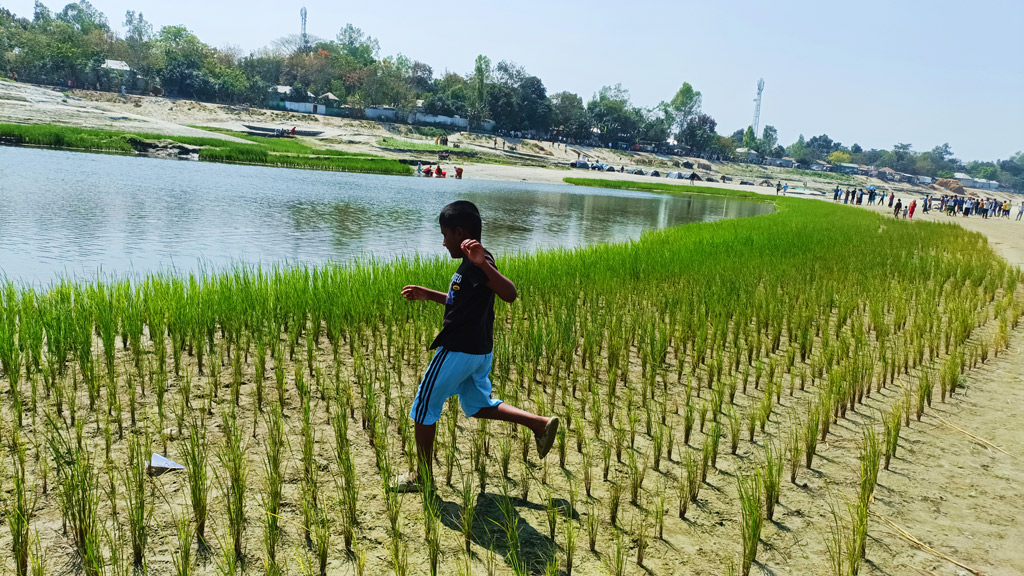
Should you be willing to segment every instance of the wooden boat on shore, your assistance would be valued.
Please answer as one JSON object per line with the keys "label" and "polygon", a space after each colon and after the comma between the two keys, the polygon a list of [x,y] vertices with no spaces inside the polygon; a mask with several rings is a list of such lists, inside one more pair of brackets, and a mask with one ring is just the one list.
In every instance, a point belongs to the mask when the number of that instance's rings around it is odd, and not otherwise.
{"label": "wooden boat on shore", "polygon": [[287,128],[277,128],[243,124],[243,127],[255,133],[273,135],[288,135],[314,137],[321,135],[324,131],[302,130]]}

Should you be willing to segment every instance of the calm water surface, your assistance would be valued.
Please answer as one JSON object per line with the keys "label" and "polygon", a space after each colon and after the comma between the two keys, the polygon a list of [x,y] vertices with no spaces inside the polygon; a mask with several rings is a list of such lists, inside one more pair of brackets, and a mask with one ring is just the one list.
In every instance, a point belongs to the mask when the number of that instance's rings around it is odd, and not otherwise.
{"label": "calm water surface", "polygon": [[242,166],[18,148],[0,147],[0,273],[18,282],[46,285],[62,275],[85,279],[169,270],[217,269],[239,263],[259,264],[343,262],[362,257],[385,259],[418,253],[425,256],[444,254],[436,218],[443,205],[459,198],[476,202],[484,218],[484,244],[495,254],[620,241],[639,237],[642,231],[689,223],[766,214],[774,209],[767,203],[711,197],[682,197],[547,184],[395,177]]}

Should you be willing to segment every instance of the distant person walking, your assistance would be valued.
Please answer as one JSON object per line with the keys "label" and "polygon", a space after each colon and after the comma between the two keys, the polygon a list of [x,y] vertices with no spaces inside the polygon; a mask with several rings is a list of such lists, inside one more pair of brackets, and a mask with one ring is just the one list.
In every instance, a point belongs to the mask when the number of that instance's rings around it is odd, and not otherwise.
{"label": "distant person walking", "polygon": [[910,205],[909,208],[909,218],[912,219],[916,208],[917,206],[917,201],[913,200]]}
{"label": "distant person walking", "polygon": [[891,208],[893,207],[894,197],[894,195],[890,194],[889,198],[888,207]]}
{"label": "distant person walking", "polygon": [[902,208],[902,204],[901,200],[897,200],[893,214],[895,218],[898,218],[900,214]]}
{"label": "distant person walking", "polygon": [[1020,221],[1024,215],[1024,202],[1021,202],[1018,209],[1018,213],[1016,217],[1016,221]]}

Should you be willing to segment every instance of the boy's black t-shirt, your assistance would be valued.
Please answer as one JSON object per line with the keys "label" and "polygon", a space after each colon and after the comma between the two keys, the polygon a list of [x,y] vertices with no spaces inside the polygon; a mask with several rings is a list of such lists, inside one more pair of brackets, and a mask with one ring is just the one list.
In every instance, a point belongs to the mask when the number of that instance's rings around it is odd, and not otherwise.
{"label": "boy's black t-shirt", "polygon": [[[472,354],[489,354],[493,349],[494,293],[488,286],[488,279],[482,269],[464,257],[459,267],[451,279],[446,301],[442,329],[431,345],[431,349],[441,346],[450,351]],[[485,259],[494,266],[493,256],[485,250]]]}

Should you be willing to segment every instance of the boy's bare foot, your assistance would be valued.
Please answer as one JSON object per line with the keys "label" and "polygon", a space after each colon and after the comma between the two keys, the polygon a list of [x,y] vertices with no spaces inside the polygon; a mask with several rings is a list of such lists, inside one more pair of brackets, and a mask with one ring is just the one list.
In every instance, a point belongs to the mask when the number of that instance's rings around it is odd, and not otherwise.
{"label": "boy's bare foot", "polygon": [[556,437],[559,425],[559,419],[557,416],[549,419],[544,429],[543,433],[535,436],[538,455],[540,459],[545,458],[553,445]]}

